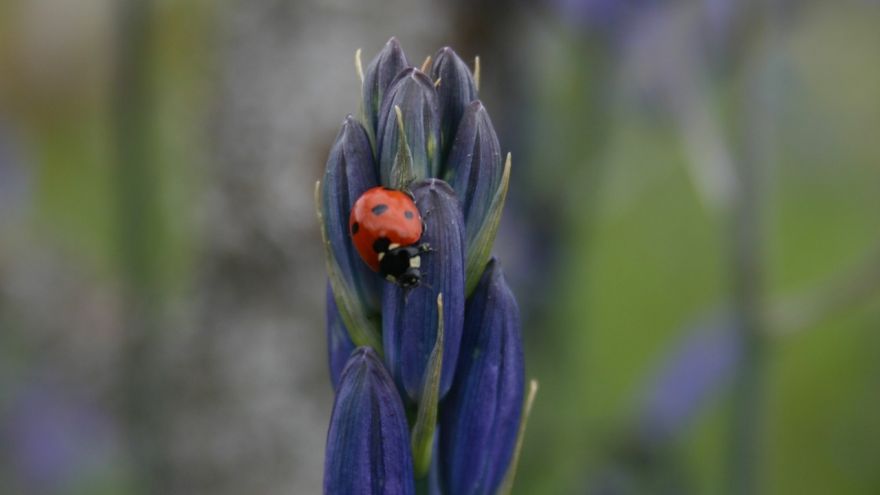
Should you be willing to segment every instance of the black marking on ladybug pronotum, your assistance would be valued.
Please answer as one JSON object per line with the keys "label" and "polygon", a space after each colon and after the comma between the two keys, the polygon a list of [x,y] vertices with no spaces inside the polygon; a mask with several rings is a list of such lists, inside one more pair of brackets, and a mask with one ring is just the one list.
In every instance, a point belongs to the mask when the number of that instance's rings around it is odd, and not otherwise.
{"label": "black marking on ladybug pronotum", "polygon": [[379,254],[380,265],[379,274],[390,282],[396,283],[406,289],[412,289],[424,284],[420,271],[421,265],[421,254],[431,252],[431,247],[426,243],[418,245],[400,246],[392,243],[388,246],[388,250]]}
{"label": "black marking on ladybug pronotum", "polygon": [[404,213],[405,218],[409,220],[413,219],[414,217],[414,213],[411,211],[410,210],[406,210]]}
{"label": "black marking on ladybug pronotum", "polygon": [[378,204],[371,209],[372,213],[377,216],[382,214],[389,209],[388,205],[384,204]]}
{"label": "black marking on ladybug pronotum", "polygon": [[359,229],[359,224],[358,222],[354,222],[352,225],[351,230],[352,235],[354,235],[358,233]]}
{"label": "black marking on ladybug pronotum", "polygon": [[375,240],[372,247],[375,253],[383,253],[388,251],[390,244],[390,240],[386,237],[381,237]]}

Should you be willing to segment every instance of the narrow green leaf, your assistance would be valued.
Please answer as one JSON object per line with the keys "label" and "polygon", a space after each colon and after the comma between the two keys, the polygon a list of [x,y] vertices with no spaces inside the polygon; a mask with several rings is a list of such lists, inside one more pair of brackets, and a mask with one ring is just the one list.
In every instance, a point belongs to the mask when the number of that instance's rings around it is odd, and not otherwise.
{"label": "narrow green leaf", "polygon": [[442,293],[437,296],[438,320],[437,336],[426,370],[424,383],[416,420],[412,432],[412,445],[415,477],[420,478],[426,476],[430,468],[436,424],[443,356],[444,336]]}
{"label": "narrow green leaf", "polygon": [[413,159],[409,145],[407,141],[407,136],[405,130],[401,108],[395,105],[394,110],[395,110],[400,140],[391,172],[390,176],[392,187],[395,189],[402,190],[408,187],[415,177],[413,169]]}
{"label": "narrow green leaf", "polygon": [[508,190],[511,164],[511,154],[508,152],[499,186],[492,200],[489,211],[473,242],[467,246],[465,271],[466,275],[465,292],[468,297],[478,284],[487,263],[491,255],[492,248],[500,222],[502,212]]}
{"label": "narrow green leaf", "polygon": [[355,346],[367,346],[373,348],[381,357],[383,354],[382,341],[380,335],[378,322],[368,317],[355,292],[354,288],[349,285],[343,276],[327,236],[323,220],[320,181],[315,185],[315,201],[317,215],[324,247],[326,267],[333,291],[334,297],[344,324],[348,331],[351,339]]}
{"label": "narrow green leaf", "polygon": [[527,423],[536,395],[538,388],[538,384],[537,380],[533,379],[529,383],[529,389],[524,402],[523,410],[519,426],[516,445],[514,451],[513,457],[500,487],[497,493],[499,495],[506,495],[510,493],[513,487],[514,482],[525,434]]}

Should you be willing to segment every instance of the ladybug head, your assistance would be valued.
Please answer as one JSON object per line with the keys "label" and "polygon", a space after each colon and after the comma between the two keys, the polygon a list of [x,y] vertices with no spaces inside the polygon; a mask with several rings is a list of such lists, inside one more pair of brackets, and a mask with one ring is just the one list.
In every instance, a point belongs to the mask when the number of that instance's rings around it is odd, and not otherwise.
{"label": "ladybug head", "polygon": [[420,253],[428,250],[427,245],[423,245],[417,246],[412,246],[394,247],[380,254],[380,274],[387,280],[396,283],[404,288],[414,288],[419,286],[421,282],[421,274],[419,270],[421,263]]}

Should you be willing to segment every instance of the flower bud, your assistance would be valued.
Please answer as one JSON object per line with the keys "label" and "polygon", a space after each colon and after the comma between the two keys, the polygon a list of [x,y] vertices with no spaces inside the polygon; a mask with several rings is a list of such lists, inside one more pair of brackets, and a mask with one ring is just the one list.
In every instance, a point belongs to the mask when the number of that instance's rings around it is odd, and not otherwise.
{"label": "flower bud", "polygon": [[326,293],[326,309],[328,358],[331,382],[334,390],[338,389],[339,378],[343,370],[348,359],[355,347],[343,322],[336,303],[330,284],[328,283]]}
{"label": "flower bud", "polygon": [[438,320],[437,295],[443,293],[444,344],[440,385],[440,398],[448,391],[451,385],[457,359],[464,315],[464,228],[460,209],[453,191],[445,182],[437,179],[429,179],[416,184],[412,191],[426,227],[421,240],[428,244],[431,250],[421,255],[422,285],[408,291],[393,283],[386,283],[383,294],[383,338],[386,361],[404,397],[418,404],[422,394],[423,380],[432,349],[437,338]]}
{"label": "flower bud", "polygon": [[500,145],[488,113],[478,99],[467,105],[458,127],[458,131],[447,161],[447,176],[461,203],[466,226],[466,291],[469,295],[476,285],[491,254],[491,250],[499,224],[509,180],[509,162],[502,164]]}
{"label": "flower bud", "polygon": [[386,44],[383,49],[370,63],[365,73],[362,87],[365,122],[369,127],[368,131],[375,136],[378,125],[378,118],[384,96],[399,73],[409,66],[407,59],[397,39],[392,36]]}
{"label": "flower bud", "polygon": [[440,119],[437,96],[433,83],[427,76],[415,68],[408,68],[401,73],[392,85],[383,101],[379,117],[377,137],[380,168],[380,180],[383,185],[397,189],[406,188],[411,181],[437,176],[439,169],[439,151]]}
{"label": "flower bud", "polygon": [[443,157],[446,157],[455,137],[458,126],[467,105],[477,98],[477,90],[472,73],[463,60],[450,47],[444,47],[435,54],[431,71],[431,80],[440,82],[437,88],[441,120],[442,120],[441,137]]}
{"label": "flower bud", "polygon": [[340,378],[339,388],[334,403],[327,440],[324,480],[324,495],[370,494],[405,495],[415,493],[409,433],[403,405],[391,378],[376,353],[369,347],[359,347],[351,356]]}
{"label": "flower bud", "polygon": [[319,193],[319,214],[324,238],[328,269],[335,297],[346,328],[351,332],[353,341],[359,345],[378,345],[378,329],[371,318],[379,309],[380,282],[360,258],[350,238],[348,223],[351,207],[364,191],[378,185],[375,163],[366,131],[361,124],[349,115],[345,120],[330,153]]}
{"label": "flower bud", "polygon": [[484,223],[496,192],[500,186],[503,173],[503,166],[500,145],[489,115],[480,101],[475,101],[468,105],[463,115],[449,158],[448,178],[461,203],[466,225],[466,237],[470,243]]}
{"label": "flower bud", "polygon": [[524,361],[521,342],[519,309],[497,263],[493,259],[488,265],[475,291],[467,303],[465,321],[461,344],[461,355],[456,372],[454,384],[441,410],[439,458],[441,480],[446,492],[464,495],[483,494],[494,494],[503,480],[515,450],[523,404],[524,390]]}

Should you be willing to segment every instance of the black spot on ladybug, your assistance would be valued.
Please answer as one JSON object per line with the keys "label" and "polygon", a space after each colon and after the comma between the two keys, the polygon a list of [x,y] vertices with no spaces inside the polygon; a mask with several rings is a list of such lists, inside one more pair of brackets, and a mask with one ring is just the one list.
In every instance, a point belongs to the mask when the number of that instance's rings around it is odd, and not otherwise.
{"label": "black spot on ladybug", "polygon": [[383,214],[387,209],[388,211],[388,205],[384,204],[380,204],[375,206],[371,210],[373,214],[378,215],[376,216]]}
{"label": "black spot on ladybug", "polygon": [[359,229],[359,224],[358,222],[354,222],[352,225],[351,230],[352,235],[354,235],[358,233]]}
{"label": "black spot on ladybug", "polygon": [[410,220],[414,218],[414,214],[412,211],[408,210],[406,212],[405,210],[404,217],[405,215],[406,219],[410,219]]}
{"label": "black spot on ladybug", "polygon": [[377,253],[387,252],[391,241],[386,237],[379,237],[373,244],[373,250]]}

